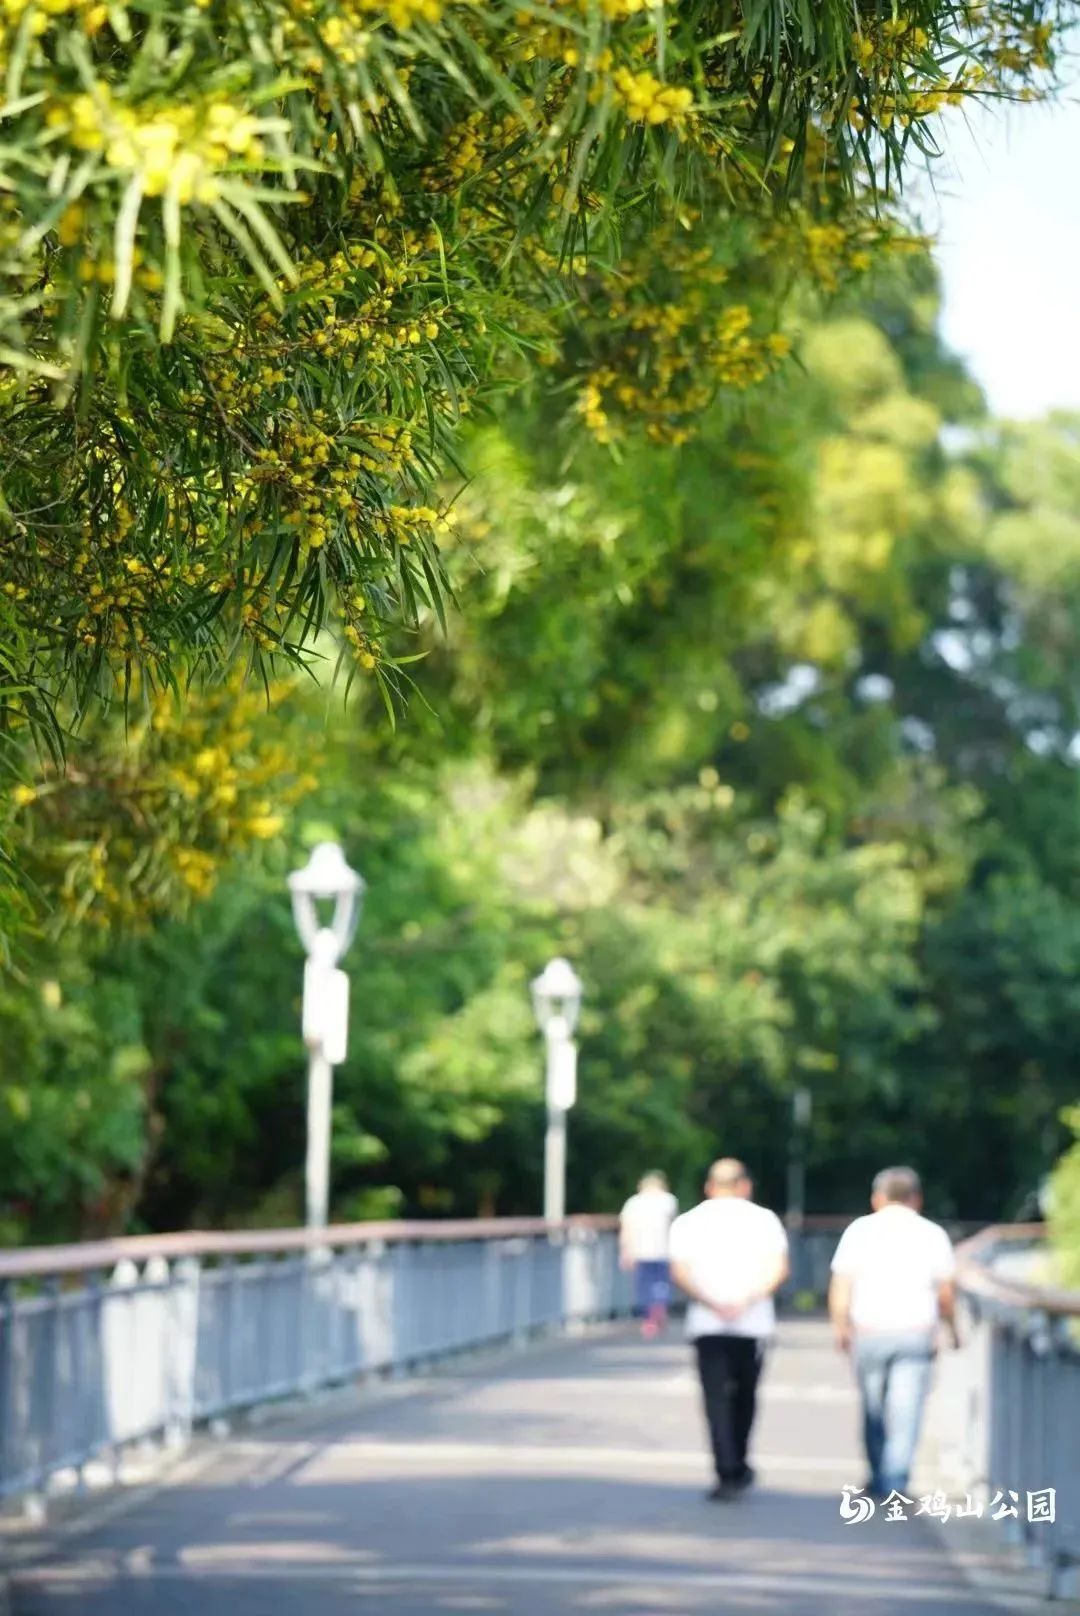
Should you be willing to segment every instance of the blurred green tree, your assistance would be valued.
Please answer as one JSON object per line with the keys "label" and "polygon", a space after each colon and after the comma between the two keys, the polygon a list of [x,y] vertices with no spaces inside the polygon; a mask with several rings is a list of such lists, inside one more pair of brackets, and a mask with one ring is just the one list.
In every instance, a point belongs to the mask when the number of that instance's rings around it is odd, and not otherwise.
{"label": "blurred green tree", "polygon": [[[1079,945],[1070,513],[1075,427],[1065,419],[1012,429],[986,422],[976,393],[936,339],[933,273],[916,259],[863,297],[800,312],[794,333],[804,369],[734,407],[720,398],[690,441],[626,448],[563,435],[545,398],[522,395],[470,439],[476,470],[444,558],[456,599],[443,633],[433,606],[400,644],[415,688],[405,722],[390,730],[369,686],[352,697],[300,685],[267,719],[209,709],[196,739],[135,734],[135,766],[88,769],[87,819],[115,853],[106,881],[126,871],[122,843],[146,776],[161,843],[160,917],[147,936],[99,945],[84,924],[28,961],[5,1015],[35,1017],[43,979],[90,1017],[100,1067],[132,1074],[99,1090],[98,1122],[54,1212],[31,1195],[49,1148],[47,1111],[0,1110],[10,1228],[92,1228],[107,1204],[117,1220],[164,1224],[292,1219],[300,1210],[304,1065],[297,1035],[300,959],[281,891],[287,860],[332,831],[370,881],[368,911],[353,952],[353,1040],[335,1092],[335,1212],[531,1211],[540,1203],[541,1053],[528,1004],[527,981],[552,952],[569,953],[586,979],[580,1103],[571,1122],[571,1205],[613,1207],[644,1165],[666,1165],[685,1198],[718,1148],[749,1156],[768,1199],[781,1204],[793,1088],[811,1088],[810,1205],[850,1212],[886,1156],[915,1159],[940,1214],[1002,1216],[1027,1200],[1068,1139],[1059,1112],[1077,1093],[1069,1065]],[[75,825],[86,783],[41,771],[10,825],[15,854],[32,859],[42,815]],[[176,827],[209,861],[206,893],[180,879],[170,852]],[[12,1089],[49,1087],[51,1053],[25,1037]],[[87,916],[142,903],[138,872],[95,894]],[[217,748],[239,774],[192,766]],[[1040,537],[1049,524],[1060,540],[1053,567]],[[102,1203],[98,1185],[135,1186]],[[184,890],[199,901],[170,919]]]}

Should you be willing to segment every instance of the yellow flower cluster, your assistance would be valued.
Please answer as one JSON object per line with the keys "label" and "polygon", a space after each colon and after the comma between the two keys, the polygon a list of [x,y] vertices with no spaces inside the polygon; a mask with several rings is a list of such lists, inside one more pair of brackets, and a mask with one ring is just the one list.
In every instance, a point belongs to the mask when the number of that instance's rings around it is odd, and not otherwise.
{"label": "yellow flower cluster", "polygon": [[[603,15],[609,20],[618,21],[629,19],[648,11],[657,9],[662,0],[600,0],[600,8]],[[587,0],[584,0],[582,10],[587,4]]]}
{"label": "yellow flower cluster", "polygon": [[[583,48],[583,37],[592,35],[595,17],[594,0],[553,0],[552,6],[543,13],[522,8],[515,16],[515,24],[521,35],[518,51],[523,61],[548,60],[587,70],[600,78],[595,91],[602,93],[604,79],[615,62],[615,53],[611,44],[599,43],[592,37],[587,49]],[[654,37],[644,34],[641,39],[619,37],[618,44],[621,55],[653,49],[655,37],[655,20],[647,14],[656,10],[663,0],[599,0],[599,14],[607,26],[639,21]],[[602,31],[601,39],[614,39],[617,33],[609,26]],[[557,15],[556,8],[562,9],[566,16]]]}
{"label": "yellow flower cluster", "polygon": [[600,284],[596,310],[604,310],[610,335],[580,385],[576,407],[589,430],[600,442],[611,443],[640,428],[652,441],[679,444],[692,437],[698,418],[721,386],[741,392],[767,378],[788,354],[790,345],[785,334],[769,330],[758,335],[751,308],[725,291],[729,270],[715,258],[713,247],[699,245],[694,215],[684,213],[678,228],[669,227],[652,236],[643,251],[624,260],[616,276]]}
{"label": "yellow flower cluster", "polygon": [[[661,0],[600,0],[599,13],[605,26],[597,33],[595,0],[557,0],[565,15],[520,10],[514,19],[521,32],[519,53],[524,61],[550,61],[587,74],[591,82],[587,97],[595,105],[609,96],[633,124],[666,125],[682,133],[694,104],[691,90],[667,84],[652,70],[656,54],[656,22],[652,15]],[[566,93],[565,81],[560,89],[550,90],[547,112],[556,118]]]}
{"label": "yellow flower cluster", "polygon": [[995,20],[997,38],[991,54],[995,64],[1007,74],[1025,77],[1048,71],[1052,65],[1051,49],[1055,31],[1052,24],[1032,17],[1019,27],[1013,18],[1006,18],[997,13]]}
{"label": "yellow flower cluster", "polygon": [[[92,652],[107,646],[125,655],[132,651],[149,654],[164,647],[160,638],[168,622],[185,608],[234,587],[236,581],[210,542],[207,526],[201,523],[182,552],[151,548],[143,536],[132,505],[119,493],[106,522],[84,513],[80,529],[70,537],[65,531],[43,534],[31,545],[24,530],[16,525],[19,542],[10,548],[3,593],[15,601],[32,601],[36,620],[53,635],[66,635],[72,644]],[[118,475],[124,459],[123,444],[103,433],[79,468],[92,479],[106,467],[117,469],[116,487],[123,488]],[[178,525],[189,512],[192,492],[163,475],[156,491]]]}
{"label": "yellow flower cluster", "polygon": [[853,55],[860,68],[865,72],[881,73],[891,71],[900,63],[916,58],[926,52],[930,42],[927,32],[903,14],[866,23],[864,30],[854,43]]}
{"label": "yellow flower cluster", "polygon": [[391,506],[381,521],[385,524],[386,530],[394,536],[399,543],[408,543],[417,530],[425,529],[441,534],[448,532],[453,522],[452,512],[439,510],[425,505],[413,506]]}
{"label": "yellow flower cluster", "polygon": [[[149,698],[147,718],[128,729],[101,727],[75,746],[65,766],[44,768],[36,782],[18,787],[18,804],[31,815],[55,866],[49,873],[62,896],[66,914],[101,927],[144,928],[160,915],[211,893],[223,868],[246,849],[279,835],[289,810],[316,787],[310,767],[300,768],[289,735],[290,686],[275,684],[268,695],[246,689],[237,677],[224,686],[189,693],[182,710],[171,695]],[[268,700],[274,711],[274,723],[266,723]]]}
{"label": "yellow flower cluster", "polygon": [[174,195],[180,203],[211,203],[218,197],[220,172],[241,159],[257,164],[263,156],[260,134],[266,123],[224,100],[190,105],[174,104],[156,108],[136,107],[115,101],[107,85],[99,82],[92,93],[83,93],[50,108],[46,120],[49,127],[66,135],[76,150],[103,152],[110,168],[138,176],[147,196]]}
{"label": "yellow flower cluster", "polygon": [[[403,33],[419,24],[438,25],[449,4],[472,4],[475,0],[334,0],[331,5],[319,0],[291,0],[292,23],[301,18],[312,23],[336,70],[353,69],[368,60],[372,46],[372,31],[384,26]],[[326,65],[325,58],[316,51],[306,57],[306,69],[314,77],[310,88],[318,96],[317,81]],[[382,110],[387,104],[385,96],[369,88],[367,98],[369,109],[376,105]],[[311,37],[294,26],[292,35],[299,47]],[[400,84],[408,85],[411,68],[405,65],[400,72]]]}
{"label": "yellow flower cluster", "polygon": [[616,94],[631,121],[643,122],[653,125],[669,123],[678,128],[683,124],[693,104],[693,96],[690,90],[666,85],[647,70],[634,72],[629,68],[623,67],[614,71],[613,82]]}
{"label": "yellow flower cluster", "polygon": [[804,276],[823,293],[834,294],[848,281],[866,272],[876,263],[887,258],[927,250],[927,238],[912,235],[885,216],[869,218],[857,211],[849,211],[833,217],[817,217],[802,208],[792,208],[779,217],[764,234],[764,246]]}
{"label": "yellow flower cluster", "polygon": [[[467,180],[485,173],[489,168],[495,155],[510,148],[513,142],[520,139],[525,127],[521,116],[513,114],[493,119],[488,113],[474,112],[446,130],[440,140],[437,156],[425,167],[423,177],[426,190],[456,195],[458,188]],[[531,101],[527,100],[522,105],[522,114],[530,118],[536,110]]]}
{"label": "yellow flower cluster", "polygon": [[650,352],[637,343],[626,344],[618,371],[611,364],[598,367],[586,377],[579,394],[578,409],[589,429],[600,443],[610,443],[625,435],[631,426],[643,426],[646,436],[656,443],[682,444],[692,438],[698,419],[720,385],[741,392],[763,381],[790,352],[790,341],[784,333],[770,332],[760,338],[751,332],[752,316],[748,306],[735,303],[714,321],[696,327],[684,343],[677,345],[667,340],[667,333],[687,330],[689,319],[669,320],[666,334],[654,327]]}
{"label": "yellow flower cluster", "polygon": [[[368,29],[359,26],[341,13],[334,13],[319,24],[319,36],[338,63],[352,68],[367,58],[370,40]],[[318,57],[313,57],[309,65],[312,72],[317,73],[321,64]]]}
{"label": "yellow flower cluster", "polygon": [[444,0],[349,0],[350,5],[361,14],[369,17],[373,20],[386,20],[394,27],[401,30],[407,29],[419,22],[434,24],[440,20],[444,7]]}
{"label": "yellow flower cluster", "polygon": [[905,128],[919,120],[936,115],[946,106],[960,106],[984,81],[983,69],[975,67],[964,70],[960,76],[925,87],[918,79],[910,78],[901,81],[903,86],[901,92],[869,93],[849,112],[849,122],[858,132],[873,126],[888,132],[896,123]]}
{"label": "yellow flower cluster", "polygon": [[29,31],[37,39],[44,35],[55,20],[62,17],[75,16],[86,35],[92,38],[100,32],[108,20],[108,6],[99,0],[3,0],[0,4],[0,62],[5,58],[9,44],[22,25],[24,17],[29,16]]}
{"label": "yellow flower cluster", "polygon": [[617,436],[616,429],[605,406],[607,393],[617,385],[619,379],[618,374],[611,366],[604,366],[597,369],[586,378],[579,392],[577,406],[586,426],[600,444],[611,444]]}
{"label": "yellow flower cluster", "polygon": [[1003,8],[994,5],[970,7],[969,22],[972,30],[968,60],[957,71],[947,74],[935,60],[933,45],[926,31],[904,14],[867,24],[854,45],[853,55],[864,83],[849,113],[849,122],[858,131],[873,127],[887,131],[896,123],[903,127],[938,114],[947,106],[961,106],[974,94],[1001,91],[1019,80],[1030,80],[1051,67],[1052,25],[1033,17],[1021,22]]}
{"label": "yellow flower cluster", "polygon": [[[377,184],[366,177],[357,184],[353,222],[361,238],[347,248],[300,258],[295,288],[283,287],[284,316],[266,306],[256,319],[223,334],[219,352],[204,365],[202,386],[185,389],[181,399],[193,422],[215,415],[246,450],[246,467],[232,479],[241,539],[252,549],[279,541],[294,547],[296,590],[302,590],[308,567],[317,563],[338,597],[348,636],[364,666],[378,655],[377,637],[355,590],[357,556],[388,555],[445,530],[445,517],[433,506],[414,503],[416,487],[422,484],[430,408],[438,418],[467,408],[467,398],[448,395],[432,356],[443,339],[458,341],[460,323],[431,275],[439,237],[413,230],[389,208]],[[258,646],[272,651],[288,622],[292,590],[254,591],[249,587],[238,609],[243,632]],[[302,378],[311,359],[347,393],[368,387],[353,409],[316,404]],[[388,369],[400,376],[414,370],[414,422],[374,404],[384,387]]]}
{"label": "yellow flower cluster", "polygon": [[[103,545],[90,547],[89,542],[77,555],[72,571],[85,584],[85,611],[74,621],[74,630],[83,645],[91,649],[106,638],[122,649],[132,646],[143,649],[148,647],[147,618],[178,599],[178,585],[197,588],[207,571],[205,563],[188,561],[177,567],[163,551],[144,561],[132,553],[124,556]],[[120,542],[123,530],[118,528],[116,544]]]}

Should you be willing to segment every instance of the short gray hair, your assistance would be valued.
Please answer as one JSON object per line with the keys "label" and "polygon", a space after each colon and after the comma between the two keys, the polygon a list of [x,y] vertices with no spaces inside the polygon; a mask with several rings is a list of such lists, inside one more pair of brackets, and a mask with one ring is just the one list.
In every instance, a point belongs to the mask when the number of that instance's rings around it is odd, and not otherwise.
{"label": "short gray hair", "polygon": [[876,1175],[873,1181],[872,1192],[874,1196],[880,1196],[887,1201],[903,1204],[910,1204],[921,1195],[922,1187],[918,1173],[912,1168],[903,1166],[885,1168]]}

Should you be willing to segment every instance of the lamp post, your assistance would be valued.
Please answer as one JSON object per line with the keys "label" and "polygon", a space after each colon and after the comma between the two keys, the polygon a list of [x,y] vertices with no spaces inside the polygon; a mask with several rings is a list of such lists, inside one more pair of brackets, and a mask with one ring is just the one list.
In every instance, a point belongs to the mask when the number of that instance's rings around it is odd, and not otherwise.
{"label": "lamp post", "polygon": [[788,1227],[794,1232],[802,1229],[805,1213],[806,1140],[812,1112],[812,1099],[810,1090],[800,1086],[794,1092],[792,1098],[792,1124],[789,1145],[788,1167],[787,1218]]}
{"label": "lamp post", "polygon": [[[337,966],[352,940],[359,920],[365,885],[360,875],[349,867],[337,843],[319,843],[313,850],[306,866],[288,876],[294,920],[307,956],[304,973],[302,1036],[309,1053],[305,1184],[306,1220],[308,1228],[325,1228],[328,1214],[333,1067],[344,1061],[347,1041],[349,979]],[[320,901],[334,905],[327,925],[322,922],[319,910]]]}
{"label": "lamp post", "polygon": [[565,1215],[566,1146],[566,1114],[576,1101],[576,1048],[573,1038],[582,999],[582,984],[567,959],[554,958],[531,984],[536,1017],[546,1043],[546,1085],[547,1119],[544,1165],[544,1218],[550,1222],[561,1221]]}

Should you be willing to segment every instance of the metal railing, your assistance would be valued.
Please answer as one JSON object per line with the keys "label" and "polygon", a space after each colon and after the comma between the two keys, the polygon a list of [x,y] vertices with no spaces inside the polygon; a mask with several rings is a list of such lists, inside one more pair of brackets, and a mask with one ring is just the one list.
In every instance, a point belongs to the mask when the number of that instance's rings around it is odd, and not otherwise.
{"label": "metal railing", "polygon": [[182,1445],[194,1426],[259,1404],[344,1383],[368,1373],[410,1369],[451,1354],[615,1316],[628,1306],[628,1284],[619,1269],[614,1218],[571,1218],[556,1226],[536,1220],[372,1224],[236,1234],[207,1233],[138,1238],[0,1254],[0,1496],[40,1492],[52,1476],[103,1459],[114,1464],[122,1449],[145,1439]]}
{"label": "metal railing", "polygon": [[[789,1227],[791,1273],[780,1293],[781,1300],[789,1304],[804,1300],[815,1306],[823,1305],[828,1293],[832,1260],[842,1234],[853,1220],[851,1216],[818,1214],[804,1216],[796,1227]],[[984,1227],[981,1223],[952,1221],[944,1224],[954,1242],[964,1241]]]}
{"label": "metal railing", "polygon": [[[628,1311],[629,1283],[618,1267],[615,1219],[595,1216],[551,1226],[538,1219],[351,1225],[327,1229],[184,1234],[0,1253],[0,1496],[40,1493],[60,1471],[78,1471],[97,1459],[114,1466],[124,1449],[146,1440],[182,1445],[195,1426],[262,1404],[384,1372],[406,1371],[455,1353],[611,1317]],[[1038,1227],[991,1228],[960,1246],[964,1348],[942,1361],[942,1450],[949,1482],[975,1494],[1056,1489],[1055,1523],[1004,1522],[1045,1572],[1050,1593],[1066,1590],[1080,1563],[1080,1296],[1020,1283],[994,1269],[1002,1255],[1035,1244]],[[847,1218],[807,1218],[793,1237],[788,1298],[824,1296],[831,1258]]]}
{"label": "metal railing", "polygon": [[[942,1359],[938,1466],[942,1479],[990,1505],[1000,1492],[1003,1515],[996,1529],[1022,1550],[1029,1565],[1042,1573],[1045,1593],[1050,1599],[1080,1593],[1080,1294],[1015,1279],[1017,1254],[1026,1251],[1037,1257],[1043,1233],[1041,1225],[991,1226],[958,1247],[961,1350]],[[1055,1520],[1029,1520],[1028,1494],[1054,1490]]]}

